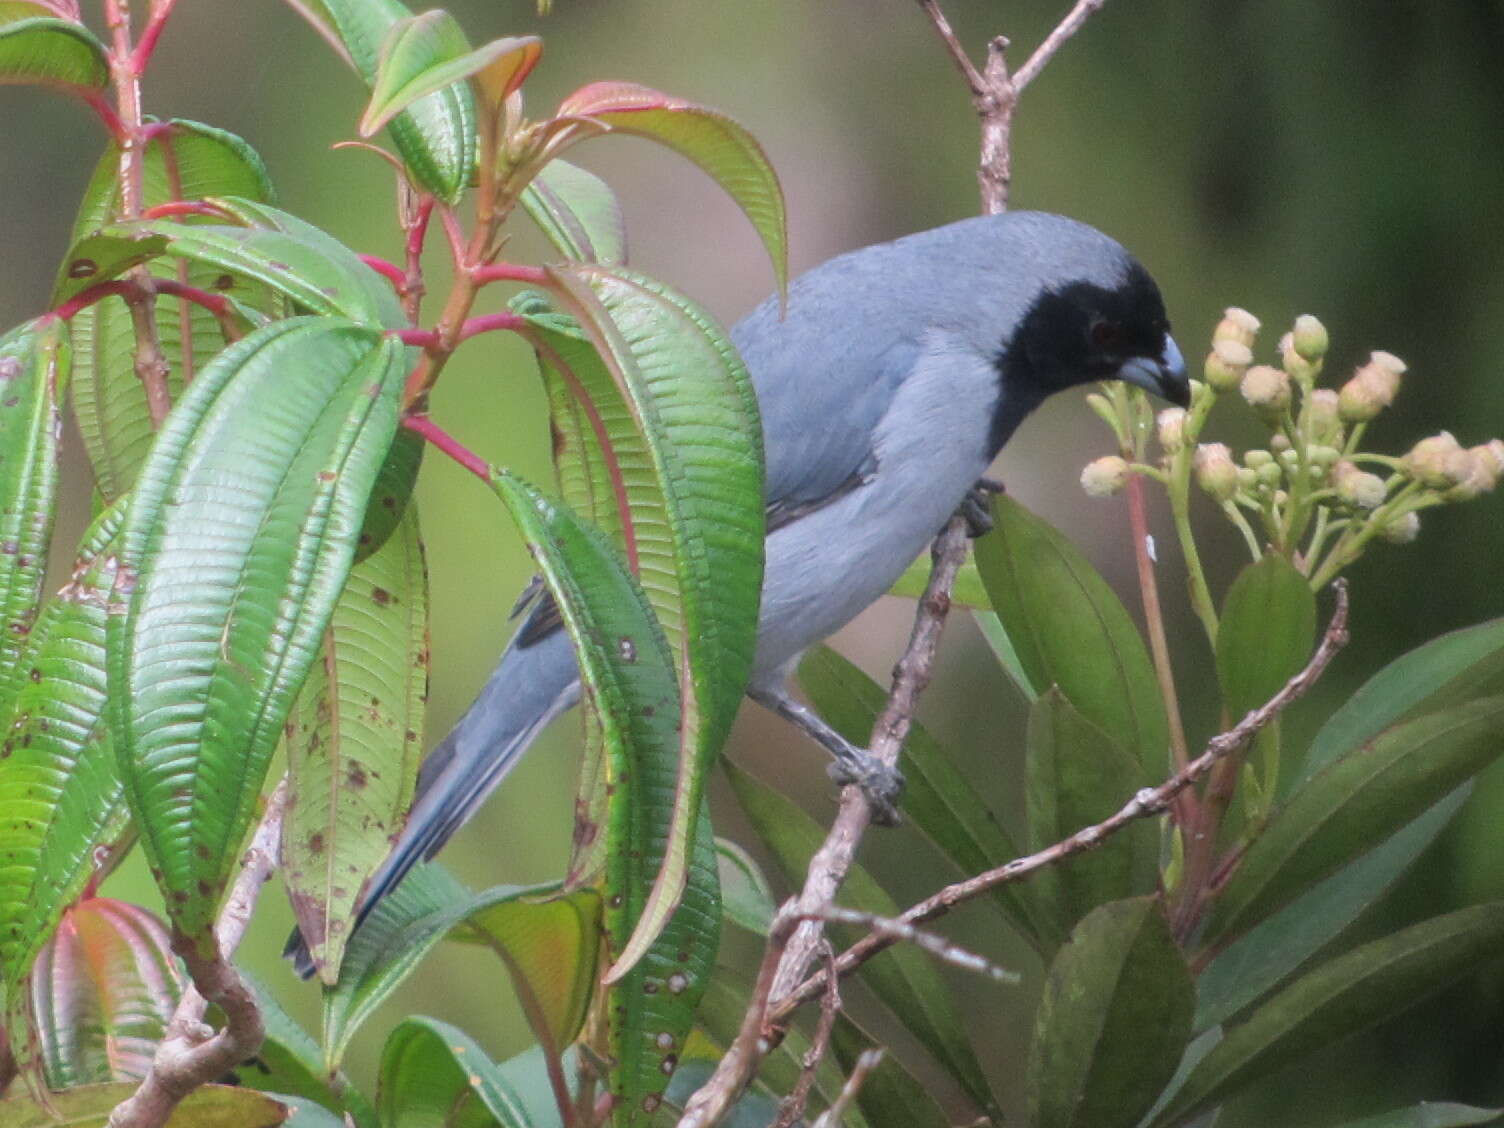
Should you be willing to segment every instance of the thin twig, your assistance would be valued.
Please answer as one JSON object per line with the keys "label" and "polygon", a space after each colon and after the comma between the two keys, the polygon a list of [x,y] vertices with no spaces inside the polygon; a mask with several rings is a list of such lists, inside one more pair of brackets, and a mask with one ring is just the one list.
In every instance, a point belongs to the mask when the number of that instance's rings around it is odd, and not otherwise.
{"label": "thin twig", "polygon": [[[1263,706],[1247,714],[1237,726],[1211,739],[1202,755],[1157,787],[1140,790],[1121,810],[1102,822],[1088,827],[1038,852],[944,888],[903,912],[896,920],[909,925],[929,921],[999,885],[1013,881],[1066,858],[1094,848],[1131,823],[1166,811],[1178,794],[1208,772],[1217,763],[1247,746],[1256,735],[1285,709],[1309,691],[1347,640],[1348,599],[1345,581],[1335,583],[1336,605],[1322,641],[1306,667],[1292,678]],[[778,999],[766,1018],[770,1026],[786,1022],[796,1007],[823,991],[825,971],[814,973],[786,998]],[[890,935],[869,934],[836,959],[836,972],[843,976],[897,941]]]}
{"label": "thin twig", "polygon": [[780,1104],[778,1114],[770,1128],[790,1128],[802,1118],[816,1078],[816,1071],[828,1048],[836,1018],[840,1012],[839,977],[829,974],[834,961],[834,950],[828,941],[822,941],[821,950],[827,972],[827,986],[822,998],[819,1021],[808,1049],[801,1059],[801,1072],[793,1090]]}
{"label": "thin twig", "polygon": [[[218,917],[214,931],[215,953],[205,956],[189,938],[175,935],[175,948],[186,964],[194,984],[184,992],[156,1051],[150,1071],[135,1092],[112,1111],[108,1128],[162,1128],[178,1103],[199,1086],[213,1082],[258,1051],[265,1034],[256,1000],[230,961],[245,934],[261,888],[277,868],[278,846],[289,786],[285,777],[273,792],[244,857],[241,870]],[[225,1026],[216,1033],[202,1021],[210,1001],[225,1014]]]}
{"label": "thin twig", "polygon": [[854,1102],[862,1086],[870,1074],[883,1061],[884,1051],[879,1048],[873,1048],[865,1051],[859,1056],[851,1073],[836,1100],[814,1123],[813,1128],[838,1128],[847,1110]]}
{"label": "thin twig", "polygon": [[827,922],[863,927],[873,934],[887,937],[890,941],[908,943],[920,948],[939,960],[965,971],[983,975],[996,981],[1017,984],[1021,978],[1019,974],[1008,970],[934,933],[920,929],[903,920],[836,906],[829,906],[818,915]]}

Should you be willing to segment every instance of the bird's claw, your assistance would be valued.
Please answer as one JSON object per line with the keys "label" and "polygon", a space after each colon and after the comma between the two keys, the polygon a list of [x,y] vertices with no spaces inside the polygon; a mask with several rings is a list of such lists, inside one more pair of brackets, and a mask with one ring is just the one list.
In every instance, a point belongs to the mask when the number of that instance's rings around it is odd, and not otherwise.
{"label": "bird's claw", "polygon": [[1003,483],[984,477],[979,479],[966,495],[959,508],[960,515],[967,521],[969,535],[974,539],[990,531],[993,527],[990,499],[992,495],[1004,492]]}
{"label": "bird's claw", "polygon": [[841,786],[854,785],[861,789],[871,805],[873,823],[884,826],[896,826],[901,822],[899,803],[905,784],[904,778],[897,768],[889,766],[867,751],[852,749],[847,755],[830,763],[827,770],[832,780]]}

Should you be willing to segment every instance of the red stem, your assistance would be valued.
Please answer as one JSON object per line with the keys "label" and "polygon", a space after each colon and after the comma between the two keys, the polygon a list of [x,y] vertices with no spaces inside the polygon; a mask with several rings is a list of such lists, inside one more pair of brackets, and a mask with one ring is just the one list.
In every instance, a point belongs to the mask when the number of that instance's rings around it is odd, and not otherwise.
{"label": "red stem", "polygon": [[133,283],[119,279],[99,283],[85,289],[66,302],[43,315],[42,321],[47,322],[55,320],[69,320],[82,310],[109,296],[127,297],[136,295],[140,289]]}
{"label": "red stem", "polygon": [[391,282],[399,296],[403,294],[406,281],[406,277],[403,270],[388,260],[373,255],[362,254],[358,255],[362,262]]}
{"label": "red stem", "polygon": [[446,432],[427,415],[408,415],[401,421],[404,427],[420,436],[477,477],[488,484],[492,481],[492,469],[488,463]]}
{"label": "red stem", "polygon": [[498,263],[474,268],[471,272],[472,279],[478,286],[495,281],[515,281],[547,286],[551,283],[546,272],[542,268],[506,263]]}
{"label": "red stem", "polygon": [[151,13],[131,56],[130,65],[137,78],[144,74],[156,47],[161,34],[177,0],[159,0],[153,7]]}
{"label": "red stem", "polygon": [[117,144],[123,144],[126,135],[125,128],[120,117],[104,95],[98,91],[86,89],[78,89],[79,96],[99,118]]}
{"label": "red stem", "polygon": [[500,330],[521,331],[527,324],[525,319],[513,313],[504,312],[473,317],[468,319],[461,325],[457,341],[462,342],[481,333]]}
{"label": "red stem", "polygon": [[142,218],[152,220],[162,218],[196,215],[224,221],[234,221],[234,217],[211,204],[201,201],[172,201],[145,209],[141,214]]}
{"label": "red stem", "polygon": [[391,332],[405,344],[411,345],[427,349],[432,349],[438,347],[439,341],[438,335],[435,331],[416,328],[402,328]]}

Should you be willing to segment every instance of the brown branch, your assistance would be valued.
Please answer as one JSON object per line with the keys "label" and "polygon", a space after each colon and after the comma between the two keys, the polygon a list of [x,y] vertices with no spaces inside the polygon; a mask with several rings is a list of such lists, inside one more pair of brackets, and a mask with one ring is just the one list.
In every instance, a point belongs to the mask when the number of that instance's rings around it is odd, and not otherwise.
{"label": "brown branch", "polygon": [[790,1128],[802,1118],[816,1078],[816,1071],[828,1048],[836,1018],[840,1011],[839,977],[829,974],[834,962],[834,951],[828,941],[822,941],[821,952],[827,971],[827,984],[822,998],[820,1016],[810,1046],[801,1059],[801,1072],[793,1090],[780,1104],[777,1117],[770,1128]]}
{"label": "brown branch", "polygon": [[1010,75],[1004,56],[1010,41],[1000,35],[989,42],[986,63],[979,72],[959,41],[936,0],[918,0],[967,83],[980,124],[981,136],[978,177],[983,213],[996,214],[1006,210],[1011,182],[1011,134],[1013,118],[1021,92],[1035,79],[1062,45],[1082,27],[1088,18],[1105,4],[1105,0],[1080,0],[1015,73]]}
{"label": "brown branch", "polygon": [[[174,948],[183,959],[193,981],[180,1000],[154,1056],[152,1067],[134,1094],[112,1111],[108,1128],[162,1128],[179,1102],[195,1089],[216,1080],[257,1052],[264,1038],[264,1027],[255,998],[229,960],[244,936],[262,886],[276,869],[281,828],[289,787],[285,778],[275,789],[243,859],[241,871],[215,924],[215,953],[206,956],[191,939],[175,933]],[[202,1021],[209,1001],[225,1014],[226,1025],[216,1032]]]}
{"label": "brown branch", "polygon": [[[1180,793],[1221,761],[1246,747],[1256,735],[1285,709],[1308,692],[1347,641],[1348,599],[1345,581],[1335,582],[1336,606],[1321,642],[1308,664],[1263,706],[1248,713],[1236,727],[1210,739],[1203,754],[1156,788],[1143,788],[1119,811],[1101,823],[1087,827],[1045,849],[944,888],[905,911],[896,919],[908,925],[933,920],[996,886],[1013,881],[1076,854],[1092,849],[1131,823],[1166,811]],[[898,940],[892,933],[873,932],[849,948],[835,962],[836,973],[844,976]],[[785,1023],[796,1007],[823,991],[826,971],[814,973],[785,998],[779,999],[767,1014],[768,1025]]]}
{"label": "brown branch", "polygon": [[815,1121],[813,1128],[838,1128],[846,1111],[855,1100],[862,1086],[870,1074],[883,1061],[884,1053],[881,1049],[873,1048],[865,1051],[861,1054],[836,1101]]}

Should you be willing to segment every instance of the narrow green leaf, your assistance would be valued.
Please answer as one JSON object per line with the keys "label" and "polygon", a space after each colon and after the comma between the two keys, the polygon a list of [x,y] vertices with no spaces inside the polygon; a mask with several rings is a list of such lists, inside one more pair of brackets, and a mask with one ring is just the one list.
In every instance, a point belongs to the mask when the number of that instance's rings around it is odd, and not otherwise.
{"label": "narrow green leaf", "polygon": [[1347,1122],[1339,1128],[1455,1128],[1496,1123],[1504,1114],[1504,1109],[1498,1108],[1491,1109],[1446,1102],[1423,1102],[1412,1107],[1394,1110],[1358,1120]]}
{"label": "narrow green leaf", "polygon": [[[857,974],[929,1052],[930,1052],[973,1100],[991,1115],[1001,1115],[946,986],[929,957],[917,948],[898,944],[863,964]],[[739,803],[790,882],[800,882],[812,855],[825,837],[824,829],[781,794],[728,761],[722,761]],[[859,911],[886,917],[898,916],[898,906],[864,868],[854,864],[848,873],[839,901]],[[858,938],[858,930],[833,927],[831,931],[846,945]]]}
{"label": "narrow green leaf", "polygon": [[[991,604],[974,560],[968,560],[961,565],[951,592],[952,606],[962,606],[982,611],[990,610]],[[916,599],[922,595],[930,580],[932,565],[931,555],[927,550],[909,566],[890,589],[888,594],[896,596]]]}
{"label": "narrow green leaf", "polygon": [[1231,585],[1222,608],[1216,640],[1216,663],[1225,709],[1234,723],[1272,697],[1307,663],[1314,645],[1316,629],[1316,602],[1308,581],[1284,556],[1272,553],[1245,567]]}
{"label": "narrow green leaf", "polygon": [[[903,810],[907,818],[962,874],[969,875],[992,869],[1022,854],[973,785],[966,780],[943,747],[918,723],[914,724],[900,754],[900,769],[906,781]],[[826,646],[811,649],[799,665],[798,681],[822,717],[856,746],[865,746],[886,703],[886,692],[856,666]],[[1034,915],[1039,909],[1029,888],[1007,883],[996,888],[991,899],[1020,933],[1034,943],[1039,942]]]}
{"label": "narrow green leaf", "polygon": [[1504,693],[1504,617],[1442,635],[1390,663],[1371,678],[1328,719],[1314,739],[1303,768],[1310,775],[1368,741],[1398,721],[1453,708],[1479,697]]}
{"label": "narrow green leaf", "polygon": [[627,260],[626,231],[620,207],[614,192],[605,181],[584,169],[556,158],[543,167],[530,182],[521,195],[522,206],[555,248],[572,261],[619,265]]}
{"label": "narrow green leaf", "polygon": [[1179,1125],[1282,1066],[1403,1011],[1497,955],[1504,938],[1504,902],[1492,902],[1437,917],[1376,940],[1330,961],[1291,984],[1253,1011],[1244,1022],[1224,1029],[1224,1038],[1200,1061],[1168,1107],[1152,1123],[1157,1128]]}
{"label": "narrow green leaf", "polygon": [[[1120,809],[1145,783],[1141,765],[1114,740],[1082,716],[1056,687],[1035,700],[1029,715],[1025,779],[1030,851],[1035,852],[1105,819]],[[1063,935],[1075,922],[1096,906],[1154,890],[1157,878],[1158,833],[1153,822],[1141,820],[1086,853],[1036,874],[1037,901],[1054,913],[1055,936]]]}
{"label": "narrow green leaf", "polygon": [[1197,1010],[1194,1026],[1199,1031],[1229,1020],[1283,981],[1303,963],[1341,933],[1372,905],[1408,868],[1451,821],[1471,793],[1472,782],[1462,785],[1388,840],[1331,875],[1242,936],[1214,958],[1197,979]]}
{"label": "narrow green leaf", "polygon": [[125,817],[123,790],[103,717],[106,699],[105,640],[108,601],[116,576],[116,561],[109,547],[125,516],[120,505],[102,515],[86,535],[70,582],[47,605],[29,635],[19,665],[20,673],[0,709],[0,809],[8,813],[0,822],[0,963],[12,1005],[39,949],[52,934],[66,907],[79,895],[94,869],[94,849],[117,838]]}
{"label": "narrow green leaf", "polygon": [[226,350],[201,372],[168,419],[142,471],[124,531],[116,587],[122,613],[110,616],[107,643],[112,695],[109,723],[130,808],[175,926],[206,944],[219,897],[254,811],[269,761],[291,706],[313,661],[350,566],[370,490],[395,433],[406,358],[403,345],[373,330],[327,318],[275,322]]}
{"label": "narrow green leaf", "polygon": [[[48,1095],[45,1107],[32,1097],[13,1096],[0,1103],[0,1125],[4,1128],[106,1128],[112,1109],[136,1092],[137,1082],[126,1082],[83,1086]],[[288,1121],[289,1107],[264,1094],[228,1085],[206,1085],[193,1090],[176,1108],[164,1128],[276,1128]]]}
{"label": "narrow green leaf", "polygon": [[417,1016],[404,1019],[389,1035],[382,1052],[376,1105],[382,1128],[430,1128],[434,1125],[480,1126],[491,1123],[506,1128],[531,1128],[524,1102],[495,1064],[469,1035],[458,1028],[435,1019]]}
{"label": "narrow green leaf", "polygon": [[[72,384],[74,409],[100,492],[111,501],[129,489],[150,445],[154,433],[142,383],[134,371],[135,335],[124,299],[109,297],[78,313],[71,322],[75,349],[75,372]],[[229,195],[274,203],[275,193],[260,156],[239,136],[196,122],[179,119],[156,124],[142,154],[142,206]],[[226,344],[219,323],[206,309],[182,299],[160,294],[155,304],[159,344],[170,366],[167,389],[174,401],[199,367]],[[151,273],[232,298],[237,308],[263,318],[280,317],[285,303],[277,292],[251,278],[201,263],[156,261],[148,266]],[[72,242],[79,243],[119,214],[119,149],[111,143],[101,157],[84,194],[72,233]]]}
{"label": "narrow green leaf", "polygon": [[684,888],[706,773],[717,758],[745,693],[755,646],[763,567],[762,445],[756,402],[744,365],[721,329],[696,305],[651,280],[621,269],[582,264],[550,269],[571,308],[591,338],[631,412],[657,481],[617,519],[634,532],[626,550],[673,649],[681,696],[679,771],[664,861],[631,943],[617,955],[616,975],[633,964],[651,944],[678,903]]}
{"label": "narrow green leaf", "polygon": [[41,952],[32,973],[32,1003],[47,1081],[54,1090],[109,1081],[140,1080],[150,1069],[155,1051],[185,986],[165,927],[147,910],[113,899],[94,897],[69,909],[52,941]]}
{"label": "narrow green leaf", "polygon": [[540,1035],[565,1046],[578,1030],[594,973],[599,930],[600,902],[595,891],[583,890],[561,896],[559,883],[525,887],[501,885],[474,895],[438,865],[417,866],[391,895],[382,900],[350,942],[338,984],[324,992],[323,1037],[326,1067],[336,1069],[357,1029],[444,938],[485,945],[502,957],[523,1000],[543,1020]]}
{"label": "narrow green leaf", "polygon": [[1156,899],[1144,897],[1101,905],[1081,921],[1050,967],[1036,1022],[1027,1075],[1027,1091],[1031,1124],[1038,1128],[1131,1128],[1152,1105],[1157,1094],[1173,1074],[1189,1037],[1194,992],[1190,974]]}
{"label": "narrow green leaf", "polygon": [[1504,697],[1493,697],[1399,724],[1325,768],[1294,793],[1283,807],[1276,811],[1219,894],[1207,930],[1208,937],[1223,937],[1243,932],[1327,876],[1373,848],[1489,764],[1504,748],[1497,737],[1504,722]]}
{"label": "narrow green leaf", "polygon": [[[453,85],[418,99],[389,123],[393,140],[417,183],[447,203],[454,204],[471,181],[476,166],[477,148],[474,96],[467,85]],[[292,5],[350,63],[368,87],[376,80],[383,45],[395,24],[412,17],[412,11],[397,0],[292,0]]]}
{"label": "narrow green leaf", "polygon": [[409,506],[400,528],[383,547],[353,567],[322,643],[322,658],[306,683],[288,727],[288,761],[292,792],[281,840],[283,875],[299,927],[322,979],[334,984],[360,894],[372,873],[382,864],[411,804],[421,751],[428,676],[427,574],[415,506]]}
{"label": "narrow green leaf", "polygon": [[653,898],[649,890],[672,845],[671,822],[682,787],[678,754],[677,686],[671,653],[642,592],[598,532],[518,479],[503,472],[492,482],[511,512],[557,604],[574,644],[586,693],[587,719],[602,747],[600,785],[605,796],[603,825],[586,816],[576,824],[577,841],[603,840],[606,942],[616,967],[629,968],[607,985],[613,1065],[608,1081],[625,1128],[640,1123],[657,1108],[709,975],[718,943],[721,914],[713,838],[703,804],[697,805],[693,839],[686,856],[684,895],[640,960],[624,966],[621,952],[642,932],[641,923]]}
{"label": "narrow green leaf", "polygon": [[786,219],[783,195],[776,174],[759,144],[741,125],[723,114],[636,84],[617,82],[596,82],[574,92],[559,105],[559,116],[585,116],[610,127],[612,131],[640,136],[668,146],[698,165],[721,185],[753,223],[770,257],[779,289],[786,289],[788,276]]}
{"label": "narrow green leaf", "polygon": [[993,498],[994,531],[976,541],[975,558],[996,612],[1037,695],[1055,684],[1086,718],[1136,755],[1149,778],[1160,778],[1168,766],[1168,728],[1146,646],[1121,602],[1080,551],[1056,530],[1008,496],[1000,494]]}
{"label": "narrow green leaf", "polygon": [[745,929],[764,936],[768,935],[776,906],[770,885],[754,859],[742,848],[728,839],[716,838],[715,843],[723,910],[727,919]]}
{"label": "narrow green leaf", "polygon": [[987,643],[1003,670],[1028,703],[1037,699],[1039,690],[1035,688],[1023,666],[1012,640],[995,613],[988,611],[975,611],[973,618]]}
{"label": "narrow green leaf", "polygon": [[416,100],[473,77],[482,83],[495,107],[520,85],[542,54],[542,41],[533,36],[498,39],[472,51],[458,22],[448,12],[437,8],[394,24],[387,36],[372,87],[372,96],[358,127],[362,136],[370,137]]}
{"label": "narrow green leaf", "polygon": [[68,379],[71,352],[66,324],[31,322],[0,338],[0,685],[10,681],[39,610],[55,512],[62,424],[59,404]]}
{"label": "narrow green leaf", "polygon": [[0,84],[30,84],[56,87],[72,93],[92,93],[105,87],[110,76],[105,47],[80,23],[55,18],[37,17],[18,20],[0,25]]}

